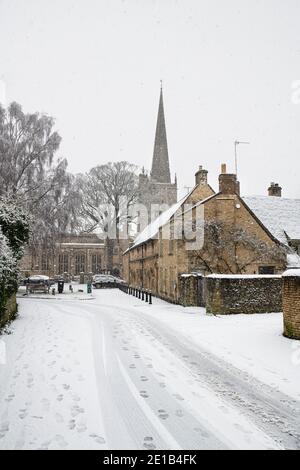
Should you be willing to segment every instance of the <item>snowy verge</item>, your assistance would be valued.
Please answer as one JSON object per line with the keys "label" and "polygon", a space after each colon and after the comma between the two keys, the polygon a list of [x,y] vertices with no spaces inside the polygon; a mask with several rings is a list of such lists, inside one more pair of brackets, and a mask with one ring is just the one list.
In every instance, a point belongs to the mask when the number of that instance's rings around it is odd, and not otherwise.
{"label": "snowy verge", "polygon": [[[194,307],[185,308],[180,306],[173,305],[158,299],[154,299],[152,307],[128,296],[128,302],[157,321],[165,324],[178,335],[186,338],[197,347],[198,345],[238,368],[248,373],[262,382],[276,388],[280,391],[298,400],[300,399],[300,343],[283,337],[283,317],[282,313],[244,315],[213,316],[207,315],[205,309]],[[121,297],[127,295],[119,292],[110,301],[116,303],[123,302]]]}

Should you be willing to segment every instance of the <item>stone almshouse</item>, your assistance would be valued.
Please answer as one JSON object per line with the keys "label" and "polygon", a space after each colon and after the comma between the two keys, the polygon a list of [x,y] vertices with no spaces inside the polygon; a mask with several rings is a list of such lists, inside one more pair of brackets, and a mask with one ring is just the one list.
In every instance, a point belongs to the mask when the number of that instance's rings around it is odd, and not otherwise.
{"label": "stone almshouse", "polygon": [[[297,251],[300,245],[300,201],[281,198],[278,190],[279,186],[272,183],[270,191],[271,195],[266,197],[244,198],[240,196],[240,187],[235,174],[227,174],[226,165],[222,165],[222,171],[219,177],[219,190],[216,194],[207,181],[207,171],[201,167],[196,175],[196,184],[193,190],[181,201],[170,208],[137,237],[133,246],[125,252],[123,266],[125,279],[131,285],[151,289],[155,295],[173,302],[179,302],[182,296],[181,287],[181,277],[192,273],[199,277],[214,273],[233,274],[281,274],[288,264],[287,254],[296,264],[300,261]],[[193,206],[189,210],[195,226],[200,206],[204,219],[204,246],[200,249],[190,249],[192,241],[185,239],[174,239],[173,234],[187,204]],[[169,231],[169,239],[164,239],[163,232]],[[285,213],[284,217],[278,217],[281,212]]]}

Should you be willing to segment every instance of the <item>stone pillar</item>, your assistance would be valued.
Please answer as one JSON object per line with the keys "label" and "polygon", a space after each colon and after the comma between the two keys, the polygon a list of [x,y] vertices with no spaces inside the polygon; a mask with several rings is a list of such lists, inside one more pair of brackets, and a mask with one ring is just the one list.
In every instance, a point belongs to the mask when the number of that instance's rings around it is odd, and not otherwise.
{"label": "stone pillar", "polygon": [[283,275],[283,304],[284,326],[284,336],[292,339],[296,339],[300,340],[300,269],[292,269],[287,271]]}

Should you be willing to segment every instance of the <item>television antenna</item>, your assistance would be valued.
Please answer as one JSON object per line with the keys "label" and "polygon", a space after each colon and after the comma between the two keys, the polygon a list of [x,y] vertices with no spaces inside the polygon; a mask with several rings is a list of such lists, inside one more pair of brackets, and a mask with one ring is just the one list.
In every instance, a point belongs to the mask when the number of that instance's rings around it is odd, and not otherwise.
{"label": "television antenna", "polygon": [[239,141],[236,140],[234,143],[235,153],[235,171],[236,177],[238,174],[238,156],[237,149],[238,145],[249,145],[250,143],[251,142]]}

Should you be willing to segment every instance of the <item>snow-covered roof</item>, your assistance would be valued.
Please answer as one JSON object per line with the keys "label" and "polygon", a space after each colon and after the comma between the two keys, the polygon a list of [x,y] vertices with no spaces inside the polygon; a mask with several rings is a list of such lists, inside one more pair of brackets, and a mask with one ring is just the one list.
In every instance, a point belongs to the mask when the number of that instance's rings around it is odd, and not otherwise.
{"label": "snow-covered roof", "polygon": [[[154,238],[158,235],[160,228],[167,224],[174,215],[175,217],[177,212],[178,212],[177,216],[182,216],[182,211],[179,211],[180,209],[191,195],[194,193],[195,186],[187,195],[178,202],[172,206],[164,212],[144,229],[136,238],[133,245],[124,253],[126,253],[132,249]],[[199,202],[195,205],[193,207],[203,204],[211,199],[217,195],[213,194]],[[190,208],[185,212],[183,214],[184,214],[192,209]]]}
{"label": "snow-covered roof", "polygon": [[49,277],[44,275],[34,275],[30,277],[29,280],[32,281],[39,281],[37,280],[45,281],[49,280]]}
{"label": "snow-covered roof", "polygon": [[287,255],[287,264],[288,268],[300,268],[300,256],[296,253],[290,253],[288,254]]}
{"label": "snow-covered roof", "polygon": [[126,253],[132,249],[154,238],[158,235],[160,228],[164,226],[172,217],[178,211],[188,198],[193,192],[195,188],[193,188],[187,195],[178,202],[165,211],[159,216],[142,231],[136,238],[133,245],[124,253]]}
{"label": "snow-covered roof", "polygon": [[300,277],[300,269],[291,269],[287,270],[284,274],[283,272],[283,277]]}
{"label": "snow-covered roof", "polygon": [[260,221],[278,241],[287,245],[289,239],[294,240],[300,240],[300,199],[290,199],[271,196],[255,196],[253,197],[242,197],[243,201],[245,202]]}
{"label": "snow-covered roof", "polygon": [[164,212],[144,229],[136,238],[134,243],[131,248],[134,248],[144,243],[149,240],[154,238],[158,233],[160,228],[164,226],[179,209],[184,202],[184,200],[182,200],[176,204],[172,206]]}

